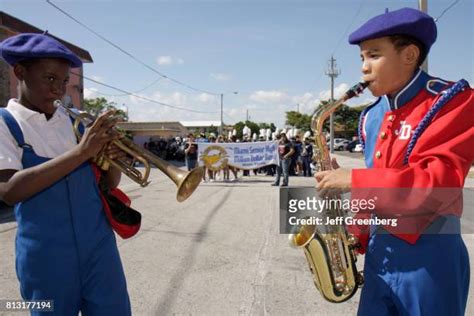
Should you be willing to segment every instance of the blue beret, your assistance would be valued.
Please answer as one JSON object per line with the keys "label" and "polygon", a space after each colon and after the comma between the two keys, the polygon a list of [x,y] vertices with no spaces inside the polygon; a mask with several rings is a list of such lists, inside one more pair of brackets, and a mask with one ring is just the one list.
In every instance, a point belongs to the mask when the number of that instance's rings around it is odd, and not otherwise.
{"label": "blue beret", "polygon": [[417,39],[424,44],[427,53],[437,37],[437,29],[434,19],[421,11],[411,8],[403,8],[398,10],[382,14],[374,17],[360,27],[349,36],[349,44],[358,44],[363,41],[391,35],[408,35]]}
{"label": "blue beret", "polygon": [[45,34],[27,33],[23,33],[8,38],[0,43],[0,57],[4,59],[9,64],[13,66],[19,62],[30,59],[37,58],[60,58],[70,61],[72,69],[82,66],[82,62],[79,57],[62,44],[52,37]]}

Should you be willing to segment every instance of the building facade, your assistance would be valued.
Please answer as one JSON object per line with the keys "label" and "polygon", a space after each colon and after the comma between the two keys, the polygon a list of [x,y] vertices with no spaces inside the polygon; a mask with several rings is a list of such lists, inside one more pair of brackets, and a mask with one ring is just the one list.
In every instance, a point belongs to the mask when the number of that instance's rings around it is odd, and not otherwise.
{"label": "building facade", "polygon": [[[0,11],[0,41],[20,33],[44,33],[44,31],[12,16]],[[0,61],[0,107],[5,107],[9,99],[18,97],[17,87],[18,83],[11,67],[1,59]],[[70,82],[67,89],[65,100],[66,103],[71,103],[78,108],[82,108],[83,98],[83,67],[71,69]],[[88,51],[47,33],[49,34],[71,50],[85,63],[92,63],[93,61],[91,56]]]}

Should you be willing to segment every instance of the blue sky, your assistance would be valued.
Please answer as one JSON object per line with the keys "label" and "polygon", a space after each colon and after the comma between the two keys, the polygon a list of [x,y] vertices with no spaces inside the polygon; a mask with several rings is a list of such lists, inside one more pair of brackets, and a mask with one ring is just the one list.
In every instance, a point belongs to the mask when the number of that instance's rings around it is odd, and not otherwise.
{"label": "blue sky", "polygon": [[[347,44],[347,36],[370,17],[384,12],[387,7],[392,10],[407,6],[417,8],[419,1],[345,0],[281,1],[277,0],[231,1],[51,1],[94,30],[162,73],[196,88],[215,93],[224,93],[224,122],[229,123],[245,120],[247,109],[252,121],[273,123],[283,128],[286,111],[299,109],[309,114],[319,100],[329,98],[329,78],[323,74],[332,53],[342,74],[335,80],[336,92],[341,92],[360,79],[360,60],[358,47]],[[192,90],[163,79],[150,86],[159,76],[100,39],[44,1],[0,0],[1,10],[88,50],[95,62],[85,66],[85,75],[106,83],[143,96],[172,105],[210,113],[198,113],[173,109],[129,96],[108,96],[121,93],[85,80],[85,92],[88,97],[104,96],[120,105],[127,104],[131,120],[137,121],[204,120],[220,120],[220,97]],[[474,35],[473,28],[473,0],[461,0],[438,20],[438,39],[430,53],[429,72],[433,75],[451,80],[466,79],[474,83],[473,50]],[[434,17],[438,16],[456,0],[428,0],[428,13]],[[369,91],[351,104],[362,103],[372,99]]]}

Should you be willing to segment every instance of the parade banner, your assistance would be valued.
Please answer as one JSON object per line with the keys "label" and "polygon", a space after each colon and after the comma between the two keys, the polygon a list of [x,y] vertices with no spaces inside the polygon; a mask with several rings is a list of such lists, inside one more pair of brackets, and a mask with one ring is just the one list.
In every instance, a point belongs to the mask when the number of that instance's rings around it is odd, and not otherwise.
{"label": "parade banner", "polygon": [[215,171],[225,168],[227,165],[241,169],[256,169],[265,166],[279,163],[278,148],[278,142],[274,141],[268,141],[266,142],[232,143],[205,143],[197,142],[198,148],[198,160],[200,165]]}

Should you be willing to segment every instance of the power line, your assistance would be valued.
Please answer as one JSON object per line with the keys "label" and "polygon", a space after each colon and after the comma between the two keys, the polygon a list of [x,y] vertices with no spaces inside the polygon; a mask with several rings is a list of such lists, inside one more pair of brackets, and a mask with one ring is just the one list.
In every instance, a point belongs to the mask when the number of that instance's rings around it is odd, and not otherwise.
{"label": "power line", "polygon": [[196,88],[192,86],[173,78],[168,76],[142,61],[127,51],[95,31],[91,28],[74,17],[70,14],[59,7],[50,0],[46,0],[46,2],[59,11],[71,19],[75,22],[83,27],[98,37],[117,49],[137,62],[146,68],[156,73],[162,77],[167,79],[180,85],[192,90],[209,94],[218,95],[218,93],[208,91]]}
{"label": "power line", "polygon": [[185,111],[197,113],[219,113],[219,111],[200,111],[182,107],[172,105],[152,99],[133,93],[127,91],[96,80],[85,76],[75,72],[71,71],[71,75],[72,74],[95,83],[106,87],[123,93],[126,95],[135,97],[146,101],[164,106],[175,109]]}
{"label": "power line", "polygon": [[353,24],[360,13],[364,4],[365,0],[361,0],[359,7],[352,19],[348,26],[346,28],[344,32],[339,39],[336,46],[331,55],[335,55],[336,52],[342,40],[347,34]]}
{"label": "power line", "polygon": [[453,3],[444,10],[443,11],[438,17],[433,20],[436,22],[438,22],[441,17],[455,5],[461,0],[455,0]]}
{"label": "power line", "polygon": [[[155,84],[163,78],[161,77],[159,77],[159,78],[155,80],[151,83],[143,88],[132,92],[133,93],[139,93],[147,89]],[[100,92],[97,92],[102,95],[115,97],[126,96],[130,94],[108,94]]]}
{"label": "power line", "polygon": [[[333,56],[337,50],[342,40],[347,34],[350,28],[353,24],[360,13],[366,0],[361,0],[358,9],[354,15],[351,21],[346,28],[344,32],[339,39],[331,55]],[[325,74],[324,70],[325,66],[323,64],[321,71],[320,70],[321,75],[320,76],[317,80],[315,86],[318,86]]]}

